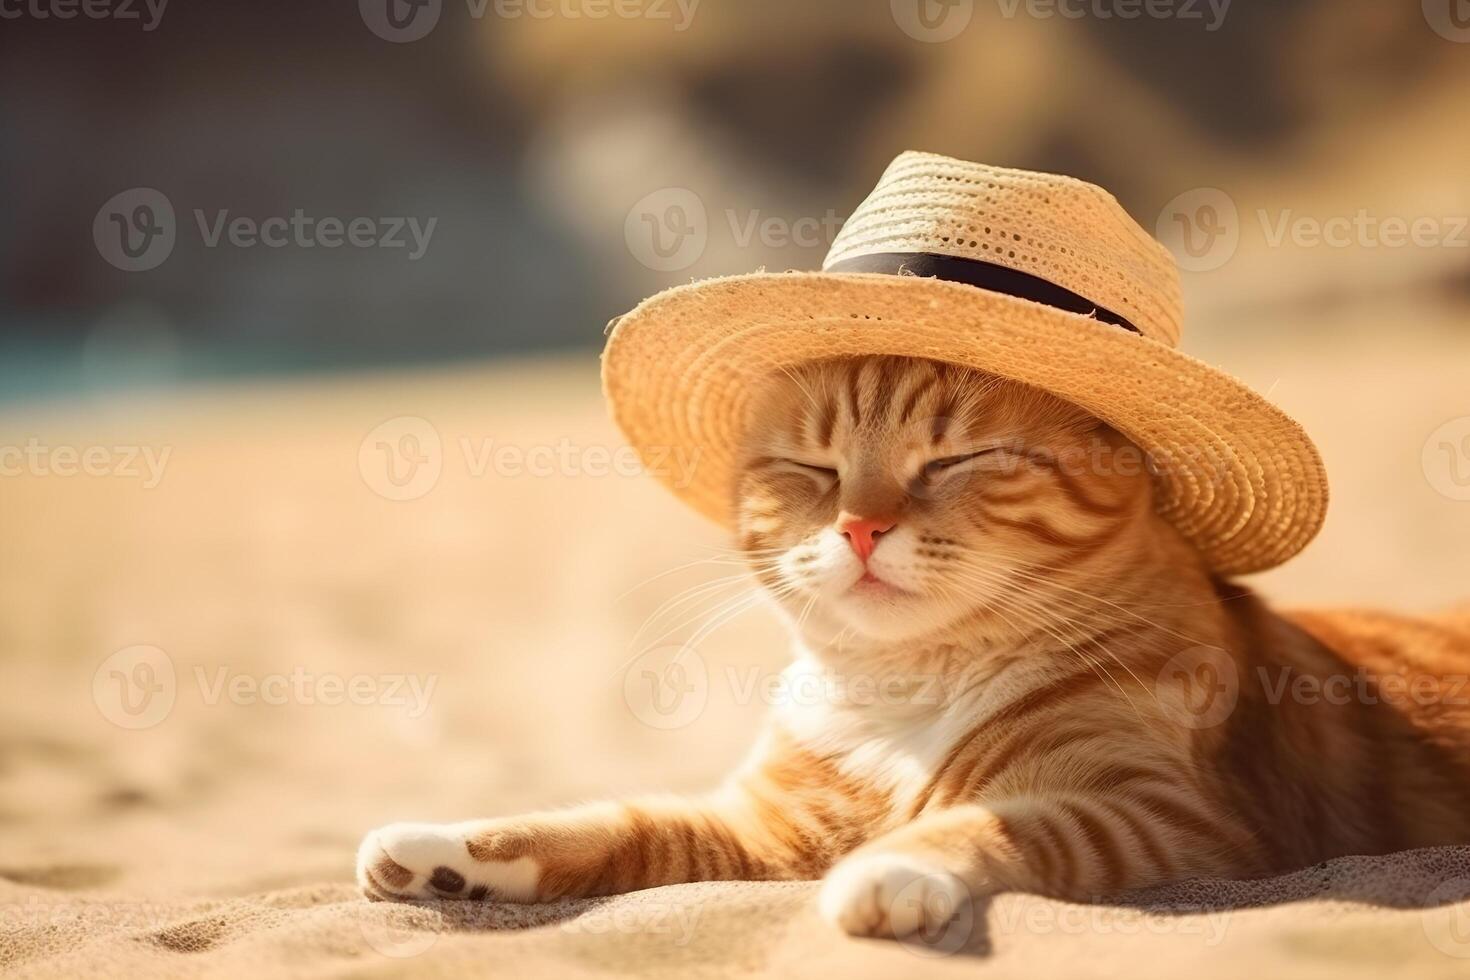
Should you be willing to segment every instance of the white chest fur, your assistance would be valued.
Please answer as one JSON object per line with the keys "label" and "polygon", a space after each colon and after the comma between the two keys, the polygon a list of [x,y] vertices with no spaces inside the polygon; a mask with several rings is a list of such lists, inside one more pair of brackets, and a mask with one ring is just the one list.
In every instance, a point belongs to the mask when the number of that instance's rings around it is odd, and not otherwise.
{"label": "white chest fur", "polygon": [[800,650],[797,659],[782,673],[783,695],[775,705],[776,721],[801,745],[837,759],[842,772],[869,781],[886,791],[900,804],[926,784],[957,742],[974,734],[987,718],[1042,680],[1037,671],[1012,668],[987,678],[982,671],[841,671]]}

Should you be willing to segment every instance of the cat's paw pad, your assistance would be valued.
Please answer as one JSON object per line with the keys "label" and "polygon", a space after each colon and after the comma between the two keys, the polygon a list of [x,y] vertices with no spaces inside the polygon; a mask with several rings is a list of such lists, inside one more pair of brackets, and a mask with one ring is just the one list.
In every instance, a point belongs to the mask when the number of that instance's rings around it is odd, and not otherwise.
{"label": "cat's paw pad", "polygon": [[916,934],[933,935],[947,928],[951,920],[966,910],[971,898],[963,882],[937,865],[906,854],[880,853],[857,855],[839,863],[824,880],[819,896],[819,910],[823,918],[854,936],[874,936],[901,939]]}
{"label": "cat's paw pad", "polygon": [[533,859],[526,857],[513,861],[482,861],[472,855],[470,845],[484,829],[476,824],[397,823],[370,832],[359,847],[356,867],[357,881],[365,896],[372,900],[471,899],[527,900],[533,893],[539,872]]}

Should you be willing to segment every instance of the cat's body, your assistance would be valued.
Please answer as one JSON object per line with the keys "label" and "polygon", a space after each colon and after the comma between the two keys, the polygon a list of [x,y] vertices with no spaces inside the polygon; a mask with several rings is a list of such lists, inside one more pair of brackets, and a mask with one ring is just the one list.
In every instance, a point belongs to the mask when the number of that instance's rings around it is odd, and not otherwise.
{"label": "cat's body", "polygon": [[1354,613],[1277,616],[1244,589],[1220,579],[1156,508],[1147,461],[1127,439],[1052,397],[973,372],[917,360],[862,358],[809,364],[776,380],[754,407],[736,499],[742,547],[757,577],[791,618],[798,653],[786,685],[809,696],[783,698],[747,762],[720,789],[701,799],[658,798],[456,825],[398,824],[373,832],[359,853],[359,880],[371,898],[465,897],[531,902],[699,880],[823,877],[822,913],[853,934],[907,935],[971,897],[1012,889],[1083,898],[1199,875],[1254,876],[1348,854],[1470,841],[1470,612],[1433,621]]}

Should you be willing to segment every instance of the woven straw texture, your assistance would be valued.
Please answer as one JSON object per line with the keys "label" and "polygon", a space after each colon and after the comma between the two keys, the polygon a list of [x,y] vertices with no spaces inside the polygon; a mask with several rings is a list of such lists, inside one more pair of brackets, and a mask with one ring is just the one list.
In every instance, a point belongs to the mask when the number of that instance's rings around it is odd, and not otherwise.
{"label": "woven straw texture", "polygon": [[[759,273],[697,282],[658,293],[616,323],[603,356],[604,387],[614,418],[650,468],[685,501],[717,521],[728,522],[737,456],[751,388],[782,367],[822,357],[875,354],[922,357],[962,364],[1047,390],[1090,411],[1133,439],[1150,456],[1159,489],[1158,508],[1221,574],[1250,573],[1282,563],[1310,542],[1325,517],[1328,484],[1316,448],[1297,424],[1243,384],[1175,349],[1181,319],[1177,273],[1166,253],[1105,192],[1074,179],[981,167],[924,154],[903,154],[844,228],[827,263],[874,252],[923,251],[981,259],[1044,277],[1130,318],[1142,336],[1092,318],[942,280],[921,277],[817,272]],[[679,480],[658,462],[674,449],[699,455],[692,479]]]}
{"label": "woven straw texture", "polygon": [[1124,316],[1145,336],[1177,347],[1181,331],[1182,309],[1178,271],[1171,254],[1130,218],[1113,196],[1098,186],[1068,177],[985,166],[924,153],[907,152],[892,162],[875,189],[844,225],[824,263],[825,268],[843,260],[875,252],[928,251],[994,263],[1034,275],[1068,289]]}

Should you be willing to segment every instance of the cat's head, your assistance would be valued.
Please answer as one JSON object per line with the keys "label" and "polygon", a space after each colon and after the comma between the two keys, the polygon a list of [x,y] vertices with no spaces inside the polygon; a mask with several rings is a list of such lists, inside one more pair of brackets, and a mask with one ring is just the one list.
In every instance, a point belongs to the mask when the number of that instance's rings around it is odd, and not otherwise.
{"label": "cat's head", "polygon": [[1121,553],[1152,517],[1148,461],[1132,443],[1079,408],[1037,390],[966,368],[911,358],[867,357],[817,361],[776,374],[753,401],[735,500],[741,545],[762,582],[792,615],[885,642],[937,635],[961,623],[1036,622],[1044,612],[1028,606],[1028,595],[1047,592],[1080,573],[1106,575],[1111,553]]}

